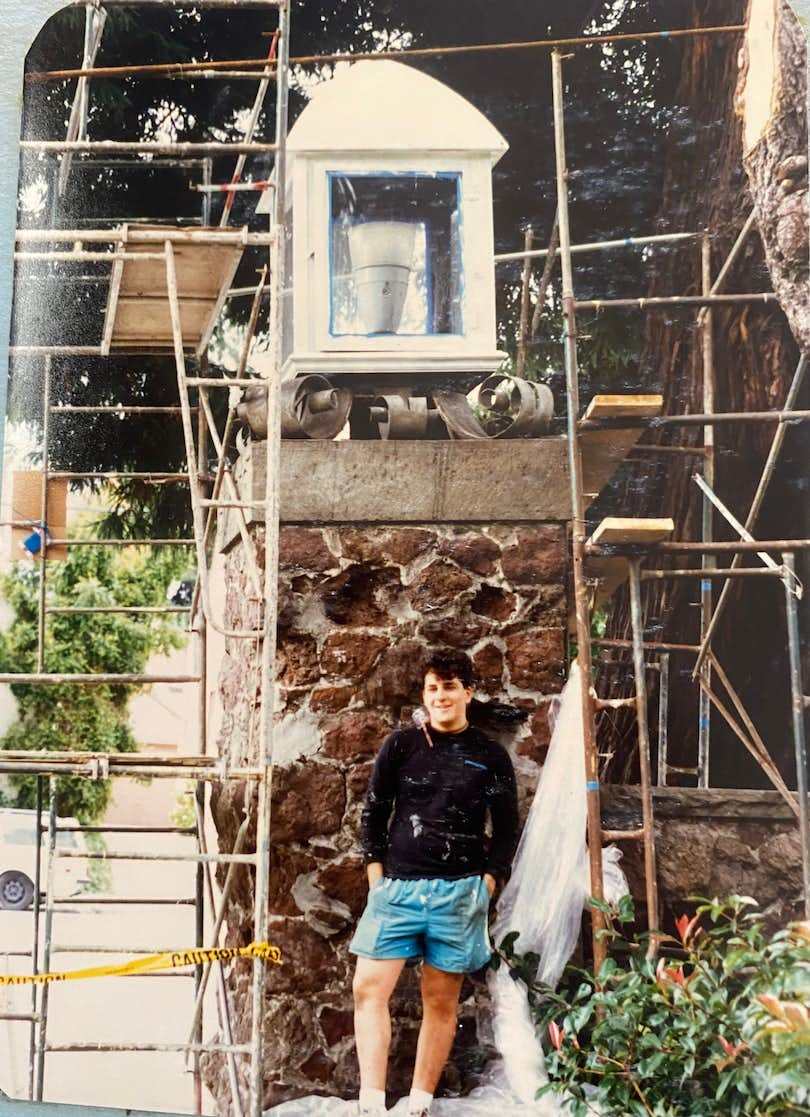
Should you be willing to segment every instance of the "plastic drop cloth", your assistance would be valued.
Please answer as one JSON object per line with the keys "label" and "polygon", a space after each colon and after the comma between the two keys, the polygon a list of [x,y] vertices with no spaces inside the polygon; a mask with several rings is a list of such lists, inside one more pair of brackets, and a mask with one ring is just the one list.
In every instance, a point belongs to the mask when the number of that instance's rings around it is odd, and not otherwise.
{"label": "plastic drop cloth", "polygon": [[[492,934],[494,944],[498,945],[507,933],[517,931],[516,952],[540,954],[538,979],[553,986],[557,983],[578,939],[582,910],[589,894],[589,871],[586,843],[586,795],[579,666],[575,662],[556,706],[552,737],[547,757],[513,863],[512,875],[500,898]],[[494,1111],[501,1117],[554,1117],[567,1111],[554,1096],[535,1100],[536,1090],[547,1082],[542,1046],[530,1016],[525,986],[502,965],[487,976],[493,1008],[492,1031],[502,1061],[490,1070],[485,1082],[463,1098],[437,1099],[431,1107],[431,1117],[490,1117]],[[355,1105],[336,1098],[308,1097],[280,1104],[269,1111],[276,1117],[346,1117]],[[603,852],[606,899],[616,899],[627,891],[626,881],[618,863],[620,852],[611,846]],[[398,1117],[406,1117],[407,1099],[401,1099],[391,1112]]]}

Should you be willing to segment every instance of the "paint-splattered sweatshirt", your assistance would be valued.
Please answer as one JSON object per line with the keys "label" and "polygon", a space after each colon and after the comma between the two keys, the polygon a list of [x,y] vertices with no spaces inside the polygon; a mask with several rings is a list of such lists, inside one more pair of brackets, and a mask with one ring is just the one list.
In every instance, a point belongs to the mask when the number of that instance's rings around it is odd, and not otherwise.
{"label": "paint-splattered sweatshirt", "polygon": [[[416,727],[396,731],[386,738],[375,760],[362,817],[362,844],[366,862],[382,861],[386,876],[403,879],[437,878],[452,879],[488,872],[500,881],[507,880],[519,833],[515,777],[510,757],[504,748],[471,726],[458,733],[443,733],[431,728],[432,748],[421,730]],[[485,838],[487,810],[491,819],[491,838]]]}

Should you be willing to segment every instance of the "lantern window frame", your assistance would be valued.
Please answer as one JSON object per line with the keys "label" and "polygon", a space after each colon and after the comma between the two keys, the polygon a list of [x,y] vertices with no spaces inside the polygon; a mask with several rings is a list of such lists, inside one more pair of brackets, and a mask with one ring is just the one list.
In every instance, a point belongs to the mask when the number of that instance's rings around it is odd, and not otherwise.
{"label": "lantern window frame", "polygon": [[[465,282],[465,264],[463,214],[464,191],[463,186],[464,170],[396,169],[389,168],[382,170],[365,169],[360,170],[326,169],[327,188],[326,192],[328,308],[328,336],[332,340],[386,339],[417,339],[423,341],[464,338],[465,308],[464,296]],[[333,181],[337,178],[355,179],[364,178],[392,179],[455,180],[455,212],[458,216],[456,249],[457,285],[454,295],[458,302],[457,312],[458,328],[445,331],[425,330],[421,332],[407,332],[383,333],[352,331],[334,331],[334,282],[333,231],[335,216],[333,209]],[[426,296],[426,308],[429,314],[432,308],[433,280],[429,266],[431,234],[429,226],[425,224]],[[395,217],[386,219],[411,223],[411,219]],[[359,223],[368,219],[360,218],[355,221]],[[412,223],[423,224],[416,219]]]}

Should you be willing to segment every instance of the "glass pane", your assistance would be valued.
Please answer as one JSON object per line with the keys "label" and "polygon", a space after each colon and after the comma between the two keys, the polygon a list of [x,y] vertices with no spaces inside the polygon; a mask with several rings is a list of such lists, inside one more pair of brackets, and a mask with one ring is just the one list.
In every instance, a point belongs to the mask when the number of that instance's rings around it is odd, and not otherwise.
{"label": "glass pane", "polygon": [[418,174],[350,175],[330,172],[330,248],[331,308],[330,329],[331,335],[383,335],[418,336],[461,333],[461,271],[459,224],[460,174],[423,175]]}

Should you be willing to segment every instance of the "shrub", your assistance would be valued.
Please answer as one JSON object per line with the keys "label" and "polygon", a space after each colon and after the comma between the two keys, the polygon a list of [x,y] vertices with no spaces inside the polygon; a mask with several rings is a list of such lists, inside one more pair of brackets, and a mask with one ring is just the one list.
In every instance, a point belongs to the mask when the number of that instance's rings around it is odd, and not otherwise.
{"label": "shrub", "polygon": [[[724,901],[699,901],[695,915],[677,919],[678,937],[656,936],[670,957],[648,958],[649,936],[640,936],[625,944],[611,923],[614,948],[595,979],[588,971],[570,970],[563,992],[530,985],[530,1000],[536,1020],[548,1042],[547,1066],[551,1082],[540,1091],[567,1095],[573,1117],[599,1113],[653,1117],[749,1117],[810,1113],[810,922],[796,923],[770,937],[749,908],[755,901],[736,896]],[[624,905],[619,922],[630,921],[633,912]],[[501,945],[508,962],[513,939]]]}

